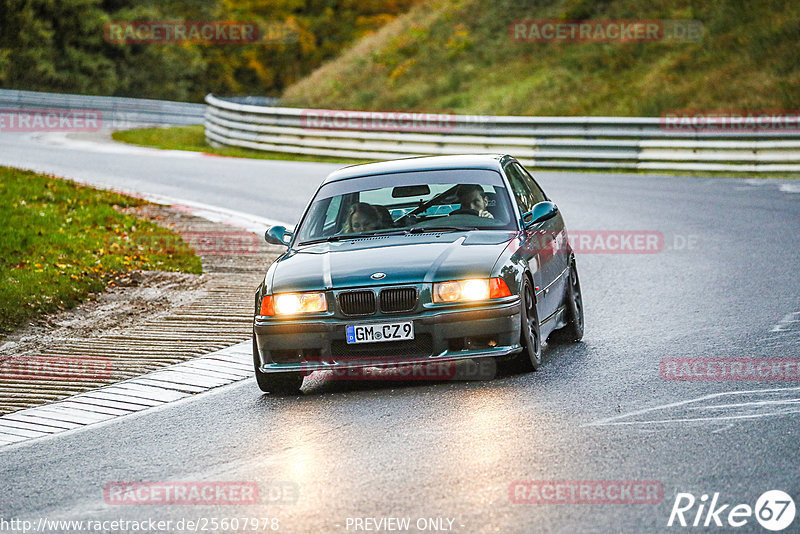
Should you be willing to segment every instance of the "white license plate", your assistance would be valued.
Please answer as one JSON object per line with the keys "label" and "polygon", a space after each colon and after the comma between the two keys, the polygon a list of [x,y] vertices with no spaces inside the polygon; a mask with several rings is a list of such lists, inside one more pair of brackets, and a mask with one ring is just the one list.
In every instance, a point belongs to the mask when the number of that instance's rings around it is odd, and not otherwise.
{"label": "white license plate", "polygon": [[348,344],[366,343],[396,341],[414,339],[413,322],[383,323],[359,325],[346,325],[346,336]]}

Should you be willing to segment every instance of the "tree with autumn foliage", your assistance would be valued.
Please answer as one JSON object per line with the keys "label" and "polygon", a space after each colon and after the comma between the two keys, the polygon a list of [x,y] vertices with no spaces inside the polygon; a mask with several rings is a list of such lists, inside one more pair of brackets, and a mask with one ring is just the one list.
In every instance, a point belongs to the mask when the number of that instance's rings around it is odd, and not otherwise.
{"label": "tree with autumn foliage", "polygon": [[[58,0],[0,0],[0,87],[17,89],[199,101],[209,92],[231,95],[256,95],[277,96],[287,86],[336,56],[356,39],[376,30],[410,8],[417,0],[194,0]],[[121,44],[104,41],[103,27],[110,21],[138,21],[143,20],[169,21],[192,20],[218,20],[255,22],[261,30],[261,42],[247,44],[166,43],[162,44]]]}

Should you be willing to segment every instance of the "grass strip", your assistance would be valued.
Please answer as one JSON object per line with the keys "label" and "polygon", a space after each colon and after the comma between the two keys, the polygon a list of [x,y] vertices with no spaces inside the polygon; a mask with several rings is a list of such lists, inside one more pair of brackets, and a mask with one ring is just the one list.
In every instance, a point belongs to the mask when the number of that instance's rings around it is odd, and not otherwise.
{"label": "grass strip", "polygon": [[147,203],[140,199],[84,186],[48,175],[0,166],[0,337],[21,326],[46,314],[72,307],[114,284],[133,270],[154,270],[196,273],[202,273],[201,260],[179,235],[152,223],[121,212],[120,208],[140,206]]}

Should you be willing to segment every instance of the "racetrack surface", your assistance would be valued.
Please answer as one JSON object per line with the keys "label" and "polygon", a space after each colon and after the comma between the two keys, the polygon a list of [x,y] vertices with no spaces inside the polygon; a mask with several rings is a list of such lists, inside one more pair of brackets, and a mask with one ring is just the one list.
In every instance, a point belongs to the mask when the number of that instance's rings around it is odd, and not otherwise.
{"label": "racetrack surface", "polygon": [[[666,526],[677,492],[719,494],[720,503],[753,505],[762,493],[776,488],[800,497],[797,445],[800,439],[800,381],[676,381],[663,379],[658,368],[663,358],[800,357],[800,291],[798,282],[800,186],[796,181],[676,177],[590,173],[533,173],[562,211],[570,232],[608,230],[661,232],[665,250],[652,254],[577,253],[588,327],[582,344],[545,348],[540,372],[472,382],[354,382],[314,376],[297,399],[262,396],[253,380],[246,380],[157,410],[0,450],[0,516],[5,518],[97,520],[249,517],[278,518],[281,532],[354,531],[353,518],[410,517],[413,533],[419,518],[451,518],[456,532],[650,532],[684,530]],[[30,168],[97,184],[197,201],[295,224],[319,181],[339,165],[158,154],[152,151],[118,152],[46,143],[26,135],[0,134],[0,164]],[[114,505],[104,501],[103,487],[115,481],[248,481],[260,486],[260,503],[243,506]],[[512,502],[508,490],[515,481],[659,481],[664,495],[658,504],[523,504]],[[299,498],[273,498],[280,483],[297,489]],[[752,516],[740,532],[763,532]],[[694,521],[696,506],[685,517]],[[800,517],[786,532],[798,529]]]}

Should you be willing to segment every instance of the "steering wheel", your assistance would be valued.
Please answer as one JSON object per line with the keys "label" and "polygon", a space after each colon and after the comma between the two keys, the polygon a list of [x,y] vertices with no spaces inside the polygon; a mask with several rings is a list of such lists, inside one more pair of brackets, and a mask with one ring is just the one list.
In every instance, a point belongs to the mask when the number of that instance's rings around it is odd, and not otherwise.
{"label": "steering wheel", "polygon": [[410,226],[415,225],[418,221],[418,217],[411,214],[407,214],[394,222],[395,226],[403,227],[404,226]]}
{"label": "steering wheel", "polygon": [[467,215],[480,216],[478,211],[472,209],[464,208],[460,208],[456,210],[455,210],[448,214],[451,216],[454,215]]}

